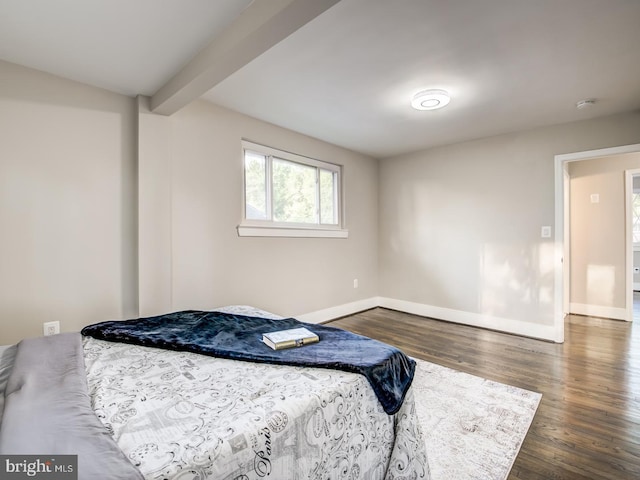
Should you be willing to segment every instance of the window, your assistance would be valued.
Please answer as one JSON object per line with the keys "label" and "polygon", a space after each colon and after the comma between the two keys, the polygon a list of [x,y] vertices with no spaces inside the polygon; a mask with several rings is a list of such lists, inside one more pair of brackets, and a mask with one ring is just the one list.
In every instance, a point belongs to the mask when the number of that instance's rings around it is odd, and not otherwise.
{"label": "window", "polygon": [[242,236],[293,236],[326,237],[347,237],[347,231],[342,229],[341,212],[341,167],[337,165],[248,142],[243,140],[244,172],[244,185],[243,220],[237,231]]}
{"label": "window", "polygon": [[636,246],[640,245],[640,194],[634,192],[632,196],[632,206],[633,238],[633,242]]}

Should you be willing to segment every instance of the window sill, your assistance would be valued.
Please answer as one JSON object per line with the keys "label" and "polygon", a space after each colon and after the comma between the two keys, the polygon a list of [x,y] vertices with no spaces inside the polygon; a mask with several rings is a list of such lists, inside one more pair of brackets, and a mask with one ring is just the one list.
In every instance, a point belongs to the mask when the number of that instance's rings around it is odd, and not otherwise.
{"label": "window sill", "polygon": [[303,238],[348,238],[348,230],[342,229],[325,229],[303,228],[264,226],[256,226],[238,225],[237,229],[239,237],[280,237]]}

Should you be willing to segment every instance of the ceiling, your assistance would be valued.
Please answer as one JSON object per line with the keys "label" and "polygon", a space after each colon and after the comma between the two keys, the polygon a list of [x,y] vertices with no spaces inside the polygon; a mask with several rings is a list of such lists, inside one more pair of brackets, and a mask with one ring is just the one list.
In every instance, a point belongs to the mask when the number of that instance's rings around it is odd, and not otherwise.
{"label": "ceiling", "polygon": [[[511,132],[640,109],[640,0],[341,0],[298,28],[274,46],[236,66],[197,95],[216,104],[380,159],[431,147]],[[200,51],[220,36],[249,8],[260,2],[278,3],[272,0],[0,0],[0,59],[41,70],[123,94],[153,96],[192,61]],[[416,112],[409,106],[412,95],[425,88],[441,88],[451,93],[451,103],[442,110]],[[595,106],[577,110],[576,101],[595,98]]]}
{"label": "ceiling", "polygon": [[0,59],[40,70],[130,96],[151,95],[161,87],[211,39],[239,15],[252,0],[0,0]]}

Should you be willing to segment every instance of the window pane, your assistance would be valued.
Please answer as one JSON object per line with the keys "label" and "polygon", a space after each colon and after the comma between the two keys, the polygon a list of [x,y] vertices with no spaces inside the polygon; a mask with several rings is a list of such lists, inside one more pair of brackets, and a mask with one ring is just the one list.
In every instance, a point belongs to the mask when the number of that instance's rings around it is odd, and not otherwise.
{"label": "window pane", "polygon": [[320,169],[320,223],[335,225],[338,223],[337,219],[335,202],[337,197],[336,193],[337,185],[337,174],[331,171]]}
{"label": "window pane", "polygon": [[266,190],[266,157],[249,151],[245,151],[245,217],[248,219],[258,219],[262,220],[267,219]]}
{"label": "window pane", "polygon": [[276,158],[272,160],[272,186],[273,208],[273,220],[279,222],[308,223],[317,223],[316,192],[316,168]]}

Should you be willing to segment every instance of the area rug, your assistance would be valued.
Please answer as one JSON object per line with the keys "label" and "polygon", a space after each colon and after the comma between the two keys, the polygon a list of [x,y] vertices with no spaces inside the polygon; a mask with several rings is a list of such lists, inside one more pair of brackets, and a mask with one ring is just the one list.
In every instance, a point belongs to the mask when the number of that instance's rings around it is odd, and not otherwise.
{"label": "area rug", "polygon": [[425,438],[432,480],[503,480],[507,478],[534,416],[541,398],[541,394],[492,381],[417,359],[417,367],[413,387],[418,413]]}

